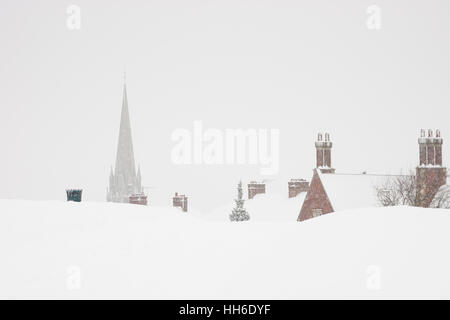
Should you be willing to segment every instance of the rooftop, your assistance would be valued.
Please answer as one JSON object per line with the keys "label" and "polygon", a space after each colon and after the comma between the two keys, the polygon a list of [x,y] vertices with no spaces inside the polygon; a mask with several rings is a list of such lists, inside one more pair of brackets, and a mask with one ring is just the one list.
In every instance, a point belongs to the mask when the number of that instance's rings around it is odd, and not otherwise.
{"label": "rooftop", "polygon": [[319,171],[321,170],[316,170],[320,178],[334,210],[335,211],[350,209],[376,207],[380,206],[376,192],[375,187],[382,184],[388,177],[399,176],[401,175],[374,174],[362,173],[344,173],[324,174]]}

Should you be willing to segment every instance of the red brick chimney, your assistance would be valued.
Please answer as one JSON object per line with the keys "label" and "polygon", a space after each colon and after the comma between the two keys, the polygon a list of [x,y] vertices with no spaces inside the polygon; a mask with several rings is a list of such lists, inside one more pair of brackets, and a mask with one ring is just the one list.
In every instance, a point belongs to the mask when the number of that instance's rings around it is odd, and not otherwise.
{"label": "red brick chimney", "polygon": [[291,179],[288,183],[288,197],[291,198],[295,197],[299,194],[303,192],[308,192],[309,188],[309,182],[304,179]]}
{"label": "red brick chimney", "polygon": [[422,207],[429,207],[434,197],[441,186],[446,184],[447,169],[442,166],[442,149],[443,139],[441,138],[440,131],[437,129],[435,135],[433,135],[433,130],[429,129],[427,132],[422,129],[418,140],[419,146],[419,165],[416,169],[416,180],[418,196],[418,205]]}
{"label": "red brick chimney", "polygon": [[173,198],[173,207],[180,207],[184,213],[188,211],[188,197],[187,197],[184,195],[180,195],[176,192],[174,197]]}
{"label": "red brick chimney", "polygon": [[422,129],[420,138],[418,139],[419,145],[420,162],[419,165],[422,166],[432,165],[433,166],[442,166],[442,147],[443,141],[440,135],[440,131],[436,129],[436,134],[437,135],[433,136],[433,131],[429,128],[427,135],[424,129]]}
{"label": "red brick chimney", "polygon": [[336,171],[331,166],[331,154],[332,144],[329,133],[321,134],[323,133],[318,133],[317,141],[315,142],[316,152],[316,168],[320,169],[321,173],[333,173]]}
{"label": "red brick chimney", "polygon": [[266,190],[266,188],[265,183],[259,183],[255,181],[253,181],[248,184],[248,198],[249,200],[253,199],[254,196],[258,194],[265,194]]}

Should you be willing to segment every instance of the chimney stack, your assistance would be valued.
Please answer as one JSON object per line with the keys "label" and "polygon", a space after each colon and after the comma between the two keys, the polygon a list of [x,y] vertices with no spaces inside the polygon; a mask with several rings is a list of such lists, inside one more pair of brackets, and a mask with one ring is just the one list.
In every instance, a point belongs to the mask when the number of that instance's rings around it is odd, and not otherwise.
{"label": "chimney stack", "polygon": [[174,197],[173,198],[173,207],[180,207],[184,213],[188,211],[188,197],[187,197],[184,195],[179,195],[178,192],[176,192]]}
{"label": "chimney stack", "polygon": [[420,137],[418,140],[419,146],[419,151],[420,159],[419,166],[442,166],[442,148],[443,140],[441,137],[440,131],[436,129],[436,133],[437,134],[433,135],[433,130],[429,129],[427,135],[424,129],[422,129]]}
{"label": "chimney stack", "polygon": [[254,196],[258,194],[265,194],[266,190],[266,188],[265,183],[261,182],[262,183],[259,183],[255,181],[251,181],[248,185],[248,198],[249,200],[253,199]]}
{"label": "chimney stack", "polygon": [[308,192],[309,188],[309,182],[304,179],[291,179],[288,183],[288,197],[291,198],[295,197],[299,194],[303,192]]}
{"label": "chimney stack", "polygon": [[441,186],[446,184],[447,170],[446,168],[442,166],[442,147],[443,141],[439,130],[436,130],[435,135],[433,135],[433,130],[430,129],[426,130],[422,129],[418,140],[419,146],[419,165],[416,170],[417,197],[419,206],[424,207],[429,207],[434,197]]}
{"label": "chimney stack", "polygon": [[331,152],[332,144],[329,133],[321,134],[323,133],[318,133],[317,140],[315,143],[316,151],[316,168],[320,169],[322,173],[333,173],[336,171],[331,166]]}

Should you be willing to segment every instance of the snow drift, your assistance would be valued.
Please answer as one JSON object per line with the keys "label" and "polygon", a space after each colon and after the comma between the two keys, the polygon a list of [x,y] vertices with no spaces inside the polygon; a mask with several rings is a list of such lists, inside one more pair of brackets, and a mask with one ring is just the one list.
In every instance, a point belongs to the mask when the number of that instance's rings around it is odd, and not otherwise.
{"label": "snow drift", "polygon": [[[402,207],[365,209],[334,213],[300,223],[295,218],[277,222],[254,219],[248,222],[232,223],[226,220],[206,220],[201,213],[186,214],[177,209],[103,203],[77,203],[0,200],[0,298],[108,298],[247,299],[344,298],[450,298],[450,263],[447,246],[450,242],[450,211],[445,210]],[[258,216],[282,215],[286,213],[282,206],[270,207]],[[249,208],[258,204],[247,200],[246,206],[252,218],[259,215]]]}

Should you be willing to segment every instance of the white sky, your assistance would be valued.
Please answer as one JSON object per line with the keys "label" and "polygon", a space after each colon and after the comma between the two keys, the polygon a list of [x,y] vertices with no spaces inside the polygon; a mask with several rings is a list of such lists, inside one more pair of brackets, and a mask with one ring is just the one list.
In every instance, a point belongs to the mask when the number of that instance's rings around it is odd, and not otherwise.
{"label": "white sky", "polygon": [[[440,128],[444,139],[444,163],[450,157],[448,116],[450,103],[450,1],[367,1],[363,0],[329,1],[166,0],[156,1],[42,1],[0,0],[0,142],[2,153],[0,159],[0,198],[41,199],[64,200],[66,188],[80,186],[84,188],[84,200],[105,201],[110,166],[114,164],[121,108],[123,71],[126,64],[128,94],[136,160],[141,166],[144,185],[150,186],[150,203],[169,205],[174,191],[188,194],[192,207],[211,208],[233,200],[236,192],[235,186],[238,180],[262,179],[256,166],[178,166],[171,163],[171,133],[178,128],[192,129],[194,120],[201,120],[206,128],[226,129],[231,128],[280,129],[280,174],[274,178],[286,194],[288,178],[310,178],[315,163],[314,140],[318,131],[329,131],[335,144],[332,156],[333,166],[342,172],[397,172],[414,167],[418,161],[417,137],[421,128]],[[377,32],[366,28],[366,8],[374,3],[382,9],[382,29]],[[83,11],[81,31],[70,31],[66,26],[66,8],[73,3]]]}

